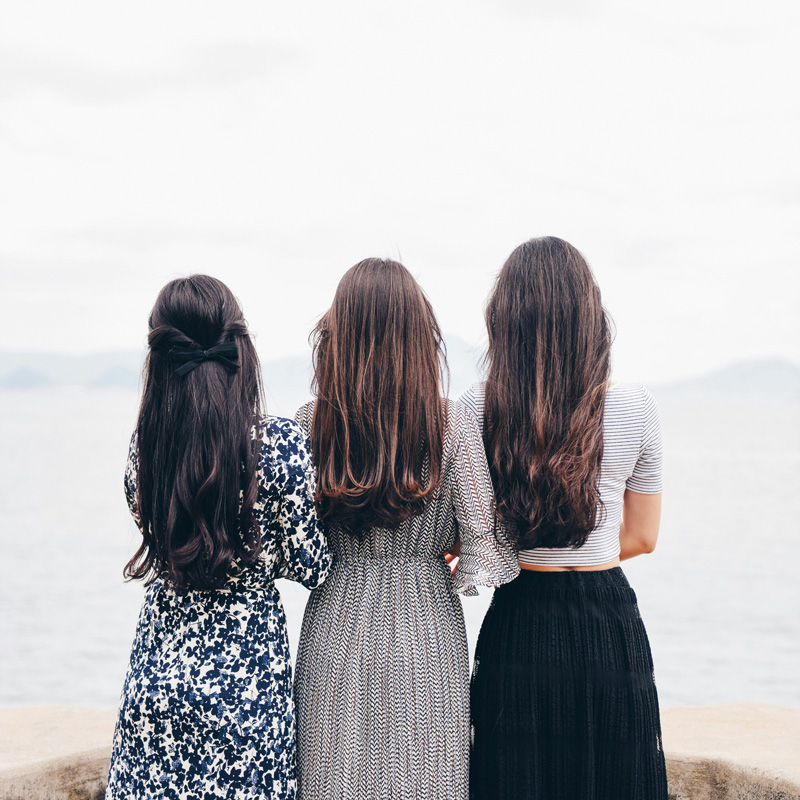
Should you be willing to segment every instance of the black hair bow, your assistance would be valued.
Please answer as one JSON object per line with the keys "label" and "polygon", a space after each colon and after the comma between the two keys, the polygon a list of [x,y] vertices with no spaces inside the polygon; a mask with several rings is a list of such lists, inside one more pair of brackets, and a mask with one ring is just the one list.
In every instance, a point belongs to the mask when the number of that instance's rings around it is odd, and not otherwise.
{"label": "black hair bow", "polygon": [[238,358],[238,349],[236,343],[232,341],[228,341],[203,351],[198,347],[172,347],[169,352],[171,357],[177,362],[183,364],[175,372],[177,376],[182,376],[190,372],[207,360],[214,360],[220,362],[232,371],[238,370],[238,364],[234,363]]}

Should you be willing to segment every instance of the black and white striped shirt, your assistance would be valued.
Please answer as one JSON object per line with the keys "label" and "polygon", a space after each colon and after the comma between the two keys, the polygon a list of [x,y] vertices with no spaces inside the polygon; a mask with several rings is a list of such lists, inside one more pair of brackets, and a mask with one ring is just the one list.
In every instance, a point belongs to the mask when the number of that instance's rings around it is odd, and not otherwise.
{"label": "black and white striped shirt", "polygon": [[[538,548],[519,551],[519,562],[535,565],[584,566],[603,564],[618,557],[620,551],[619,534],[625,489],[650,495],[662,492],[662,444],[660,420],[657,406],[650,392],[639,383],[616,383],[609,387],[606,394],[604,418],[604,448],[599,485],[604,512],[598,511],[598,523],[581,548]],[[484,405],[484,384],[475,384],[461,396],[460,401],[475,415],[482,427]]]}

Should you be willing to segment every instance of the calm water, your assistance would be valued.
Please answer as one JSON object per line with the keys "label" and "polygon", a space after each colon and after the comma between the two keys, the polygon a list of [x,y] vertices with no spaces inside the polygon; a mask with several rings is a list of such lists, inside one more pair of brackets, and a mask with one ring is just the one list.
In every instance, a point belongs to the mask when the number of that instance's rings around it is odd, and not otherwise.
{"label": "calm water", "polygon": [[[800,706],[800,491],[800,415],[795,401],[768,398],[724,399],[660,397],[667,452],[665,502],[661,539],[656,553],[630,562],[624,567],[637,592],[652,643],[661,700],[665,706],[747,700]],[[0,394],[0,706],[58,702],[114,708],[120,691],[143,589],[122,582],[121,568],[134,549],[137,535],[125,505],[121,480],[138,397],[132,390],[61,388]],[[307,591],[281,580],[293,648],[296,644]],[[463,599],[472,647],[490,596]]]}

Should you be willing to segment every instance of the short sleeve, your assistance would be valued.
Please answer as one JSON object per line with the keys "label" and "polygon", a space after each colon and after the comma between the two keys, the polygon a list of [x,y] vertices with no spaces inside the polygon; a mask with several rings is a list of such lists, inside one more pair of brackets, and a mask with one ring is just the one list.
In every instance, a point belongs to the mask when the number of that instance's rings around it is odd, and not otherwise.
{"label": "short sleeve", "polygon": [[311,590],[323,582],[331,566],[331,557],[314,502],[315,482],[314,468],[306,438],[296,424],[286,421],[274,444],[282,460],[285,477],[280,504],[279,519],[282,562],[280,576],[299,582]]}
{"label": "short sleeve", "polygon": [[129,509],[137,526],[141,529],[141,520],[138,507],[137,491],[138,479],[138,447],[137,434],[135,431],[131,438],[127,462],[124,477],[124,490]]}
{"label": "short sleeve", "polygon": [[459,526],[461,543],[459,560],[454,579],[456,591],[466,595],[476,595],[476,585],[496,587],[512,580],[519,574],[518,556],[494,514],[493,490],[481,434],[475,418],[461,404],[451,403],[448,416],[449,434],[455,437],[455,454],[449,470],[448,481],[453,500],[455,515]]}
{"label": "short sleeve", "polygon": [[654,399],[648,390],[642,387],[642,431],[638,458],[631,475],[626,482],[626,488],[638,493],[651,494],[661,493],[663,486],[663,452],[661,426],[659,411]]}

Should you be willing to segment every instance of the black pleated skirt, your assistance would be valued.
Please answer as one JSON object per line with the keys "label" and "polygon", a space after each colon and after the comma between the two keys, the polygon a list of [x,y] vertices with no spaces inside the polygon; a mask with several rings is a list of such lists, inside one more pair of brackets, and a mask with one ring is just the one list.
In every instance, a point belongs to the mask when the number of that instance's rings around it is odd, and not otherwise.
{"label": "black pleated skirt", "polygon": [[471,685],[472,739],[470,789],[471,800],[667,800],[667,783],[651,651],[634,592],[620,568],[601,571],[541,572],[523,570],[516,580],[497,589],[479,634]]}

